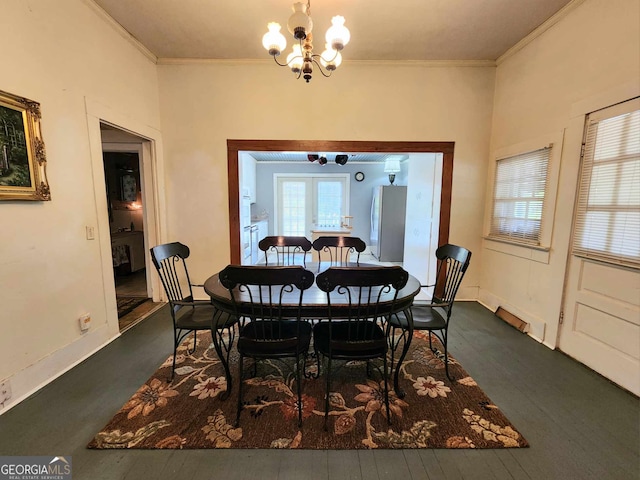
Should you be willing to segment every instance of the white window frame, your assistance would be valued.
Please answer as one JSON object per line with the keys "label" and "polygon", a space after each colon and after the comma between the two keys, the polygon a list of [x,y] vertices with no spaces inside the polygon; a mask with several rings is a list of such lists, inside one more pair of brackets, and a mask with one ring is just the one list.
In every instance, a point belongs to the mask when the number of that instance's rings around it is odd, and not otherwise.
{"label": "white window frame", "polygon": [[[572,250],[573,255],[622,266],[640,269],[640,255],[627,255],[619,251],[619,246],[614,249],[610,235],[611,230],[603,230],[599,221],[594,224],[595,230],[588,232],[587,212],[599,212],[608,214],[608,222],[611,226],[617,214],[629,211],[637,212],[640,208],[640,203],[626,203],[619,198],[619,192],[617,188],[610,193],[617,195],[615,199],[611,198],[610,202],[606,203],[606,196],[600,195],[599,202],[591,196],[591,188],[598,188],[592,184],[593,169],[596,164],[595,159],[597,144],[597,128],[601,122],[640,110],[640,97],[593,112],[586,116],[583,144],[583,154],[581,160],[573,233]],[[620,172],[621,167],[630,165],[637,158],[637,154],[626,154],[613,157],[597,163],[615,167],[615,183],[617,187],[620,180],[629,182],[626,186],[631,187],[635,184],[636,178],[629,179],[626,175]],[[605,249],[595,247],[591,248],[582,241],[586,237],[592,237],[592,241],[605,240],[607,244]],[[638,135],[636,122],[625,134],[629,135]],[[640,225],[627,224],[626,228],[631,228],[634,232]],[[600,183],[601,190],[607,184]],[[607,177],[600,177],[601,182]],[[626,199],[631,201],[634,196]],[[637,122],[637,112],[634,120]],[[633,217],[627,220],[633,222]]]}
{"label": "white window frame", "polygon": [[[546,146],[535,150],[524,152],[496,160],[493,189],[491,219],[489,237],[514,243],[535,246],[539,246],[542,235],[544,220],[544,208],[547,192],[548,168],[553,146]],[[521,195],[509,197],[499,196],[499,187],[507,187],[511,192],[515,186]],[[500,180],[501,168],[505,176],[509,170],[517,170],[518,177]],[[538,177],[527,177],[523,172],[534,167],[541,170]],[[496,217],[497,206],[501,204],[508,217]],[[539,224],[533,232],[525,232],[521,230],[536,222]],[[539,211],[539,219],[534,217],[536,212],[532,211],[534,204],[540,204]],[[526,189],[534,189],[533,196],[526,196],[520,193]],[[540,193],[538,185],[542,181],[542,189]]]}
{"label": "white window frame", "polygon": [[[343,205],[344,211],[343,216],[350,215],[349,211],[350,203],[350,174],[337,173],[317,174],[285,173],[276,173],[273,175],[274,207],[274,232],[278,232],[280,228],[279,221],[279,202],[278,187],[280,179],[303,178],[312,180],[311,184],[312,186],[311,194],[314,198],[318,195],[315,189],[315,184],[314,180],[325,178],[330,179],[334,179],[342,181],[344,186],[344,194]],[[310,208],[310,213],[314,218],[316,213],[311,205]],[[304,236],[311,237],[311,232]]]}
{"label": "white window frame", "polygon": [[[548,264],[554,224],[563,140],[563,132],[545,134],[525,141],[498,149],[492,152],[491,157],[495,159],[490,164],[488,175],[488,187],[486,193],[484,228],[484,247],[491,250],[543,263]],[[547,178],[539,240],[538,244],[520,242],[515,240],[490,235],[493,213],[496,169],[498,160],[541,149],[552,146],[547,169]]]}

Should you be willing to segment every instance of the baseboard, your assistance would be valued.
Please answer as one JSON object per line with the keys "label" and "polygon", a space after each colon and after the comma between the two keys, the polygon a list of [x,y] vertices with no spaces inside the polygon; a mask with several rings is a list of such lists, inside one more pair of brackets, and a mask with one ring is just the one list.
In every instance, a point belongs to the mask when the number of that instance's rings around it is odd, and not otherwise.
{"label": "baseboard", "polygon": [[0,408],[0,416],[9,410],[89,357],[119,337],[120,333],[110,337],[108,326],[105,322],[101,327],[97,327],[70,344],[50,354],[34,364],[19,371],[7,379],[10,383],[12,394],[12,398]]}

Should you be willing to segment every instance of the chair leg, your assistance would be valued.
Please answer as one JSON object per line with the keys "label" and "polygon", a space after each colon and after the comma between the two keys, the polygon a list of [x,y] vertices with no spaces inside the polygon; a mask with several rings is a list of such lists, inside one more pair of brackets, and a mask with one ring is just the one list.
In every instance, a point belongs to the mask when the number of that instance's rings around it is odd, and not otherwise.
{"label": "chair leg", "polygon": [[296,359],[297,388],[298,404],[298,427],[301,428],[302,426],[302,386],[301,388],[302,378],[300,362],[300,358],[299,355]]}
{"label": "chair leg", "polygon": [[447,330],[444,330],[443,335],[443,341],[445,360],[445,372],[447,377],[451,382],[455,379],[450,375],[449,371],[448,350],[447,346],[448,340]]}
{"label": "chair leg", "polygon": [[191,354],[193,354],[195,352],[197,339],[197,332],[195,329],[193,332],[193,347],[190,353]]}
{"label": "chair leg", "polygon": [[331,356],[329,356],[327,360],[326,384],[325,407],[324,430],[327,431],[328,429],[327,421],[328,421],[329,404],[329,400],[331,384],[330,379],[331,381]]}
{"label": "chair leg", "polygon": [[177,353],[178,339],[178,334],[175,328],[174,329],[174,347],[173,356],[172,367],[170,376],[167,380],[168,383],[172,382],[174,378],[175,374],[176,357]]}
{"label": "chair leg", "polygon": [[[214,347],[224,369],[227,386],[227,391],[222,393],[219,397],[222,401],[227,399],[233,387],[233,381],[229,365],[229,353],[233,344],[232,333],[233,326],[225,327],[221,329],[217,328],[211,330],[211,333]],[[229,333],[229,343],[228,348],[224,345],[224,341],[222,335],[222,333],[226,328]],[[223,350],[223,346],[226,353]]]}
{"label": "chair leg", "polygon": [[387,416],[388,424],[391,425],[391,421],[389,401],[389,396],[388,373],[388,367],[386,353],[383,358],[383,362],[384,376],[383,380],[384,382],[384,387],[385,403]]}
{"label": "chair leg", "polygon": [[238,364],[239,362],[239,386],[237,406],[237,412],[236,416],[235,427],[238,428],[239,426],[240,416],[242,408],[242,397],[243,375],[243,356],[244,355],[240,354]]}

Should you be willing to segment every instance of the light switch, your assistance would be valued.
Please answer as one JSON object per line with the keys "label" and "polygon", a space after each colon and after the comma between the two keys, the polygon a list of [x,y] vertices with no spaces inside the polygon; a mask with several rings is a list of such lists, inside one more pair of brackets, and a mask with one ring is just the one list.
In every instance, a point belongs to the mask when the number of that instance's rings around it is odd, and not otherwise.
{"label": "light switch", "polygon": [[86,226],[86,236],[87,240],[94,240],[95,238],[95,234],[94,227],[92,226]]}

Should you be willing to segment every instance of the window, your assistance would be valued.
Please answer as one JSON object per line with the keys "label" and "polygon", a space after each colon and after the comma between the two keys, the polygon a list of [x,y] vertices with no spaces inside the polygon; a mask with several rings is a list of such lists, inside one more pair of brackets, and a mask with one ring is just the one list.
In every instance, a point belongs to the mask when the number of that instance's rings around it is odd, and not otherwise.
{"label": "window", "polygon": [[579,255],[640,268],[640,109],[640,100],[637,99],[588,115],[587,122],[574,233],[573,253]]}
{"label": "window", "polygon": [[282,220],[282,233],[286,236],[305,236],[306,202],[306,182],[293,180],[282,183],[281,196]]}
{"label": "window", "polygon": [[344,185],[344,181],[340,180],[334,180],[318,179],[316,185],[317,193],[315,197],[319,200],[316,204],[317,218],[316,226],[326,228],[339,228],[341,224],[341,217],[345,214],[343,213]]}
{"label": "window", "polygon": [[552,147],[548,147],[498,160],[496,166],[494,186],[492,215],[489,234],[490,238],[507,240],[512,242],[538,246],[540,243],[549,159]]}
{"label": "window", "polygon": [[343,217],[348,214],[348,186],[349,176],[341,174],[312,175],[305,177],[286,174],[276,174],[276,206],[277,218],[276,235],[297,236],[310,236],[311,229],[318,228],[339,228]]}

